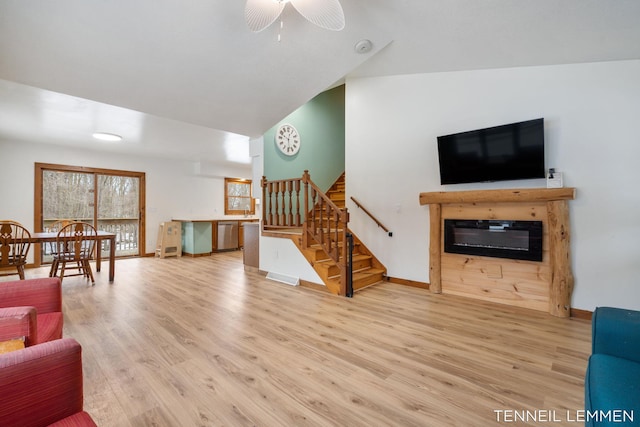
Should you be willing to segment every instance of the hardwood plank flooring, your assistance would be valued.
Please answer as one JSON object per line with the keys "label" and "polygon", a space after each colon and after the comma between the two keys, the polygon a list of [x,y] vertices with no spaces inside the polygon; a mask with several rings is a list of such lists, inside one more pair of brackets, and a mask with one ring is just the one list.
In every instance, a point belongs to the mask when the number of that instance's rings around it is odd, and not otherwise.
{"label": "hardwood plank flooring", "polygon": [[[108,284],[106,270],[96,274],[96,286],[90,286],[80,277],[66,277],[63,286],[65,320],[64,335],[78,340],[83,345],[85,408],[102,427],[158,426],[496,426],[508,423],[502,416],[528,415],[516,425],[541,425],[540,420],[555,410],[553,425],[575,425],[576,411],[583,409],[583,378],[590,349],[590,323],[584,320],[555,318],[545,313],[449,295],[433,295],[425,290],[386,282],[363,290],[350,299],[270,281],[258,273],[244,272],[240,251],[195,258],[145,258],[117,260],[115,283]],[[46,268],[27,270],[27,277],[47,276]]]}

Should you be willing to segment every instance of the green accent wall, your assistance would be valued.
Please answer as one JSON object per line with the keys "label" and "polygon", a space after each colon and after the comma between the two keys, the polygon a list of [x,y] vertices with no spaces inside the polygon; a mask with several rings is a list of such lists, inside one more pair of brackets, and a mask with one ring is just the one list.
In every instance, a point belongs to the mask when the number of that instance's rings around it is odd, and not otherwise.
{"label": "green accent wall", "polygon": [[[264,174],[268,180],[275,180],[301,177],[305,169],[309,171],[312,180],[320,189],[327,190],[345,170],[345,86],[341,85],[318,95],[271,128],[264,136]],[[274,142],[276,129],[283,123],[291,124],[296,128],[301,138],[301,145],[297,154],[293,156],[287,156],[281,153]]]}

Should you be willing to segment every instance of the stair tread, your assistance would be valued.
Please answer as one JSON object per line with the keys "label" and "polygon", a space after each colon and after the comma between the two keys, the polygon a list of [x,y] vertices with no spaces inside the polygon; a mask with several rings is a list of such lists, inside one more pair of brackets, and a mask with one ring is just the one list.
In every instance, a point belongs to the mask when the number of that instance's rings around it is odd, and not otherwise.
{"label": "stair tread", "polygon": [[360,277],[367,276],[384,273],[385,271],[384,269],[376,268],[367,268],[353,273],[354,278],[354,280],[356,276]]}
{"label": "stair tread", "polygon": [[[330,258],[324,258],[326,259],[321,259],[314,262],[314,266],[315,265],[322,268],[327,268],[327,269],[334,266],[338,266],[336,262]],[[372,259],[372,255],[360,254],[356,255],[354,254],[353,258],[353,262],[366,260],[368,259]]]}
{"label": "stair tread", "polygon": [[[353,278],[352,283],[355,289],[370,285],[370,284],[385,280],[383,278],[385,271],[384,269],[368,269],[368,272],[353,272]],[[339,283],[340,279],[339,275],[328,277],[328,280],[334,283]]]}
{"label": "stair tread", "polygon": [[[353,272],[353,280],[354,282],[358,280],[364,279],[368,279],[372,276],[379,275],[383,275],[386,271],[383,269],[370,267]],[[330,279],[339,279],[339,274],[335,275],[329,276]]]}

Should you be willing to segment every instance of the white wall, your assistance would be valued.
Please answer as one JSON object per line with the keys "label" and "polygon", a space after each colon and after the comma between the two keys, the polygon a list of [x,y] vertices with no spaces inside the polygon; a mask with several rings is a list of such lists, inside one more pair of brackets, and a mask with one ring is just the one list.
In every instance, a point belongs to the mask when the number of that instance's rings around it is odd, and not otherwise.
{"label": "white wall", "polygon": [[212,165],[158,158],[140,157],[58,147],[46,144],[33,144],[21,142],[0,141],[0,203],[0,218],[17,220],[27,226],[30,230],[34,230],[34,162],[47,163],[142,172],[146,173],[146,253],[154,253],[159,224],[172,218],[205,219],[224,216],[224,177],[251,178],[251,167],[222,168]]}
{"label": "white wall", "polygon": [[260,237],[260,270],[268,272],[280,274],[291,277],[322,285],[323,281],[318,275],[300,251],[290,239],[283,238],[267,237]]}
{"label": "white wall", "polygon": [[565,173],[565,186],[577,187],[577,199],[570,202],[572,226],[572,258],[575,281],[572,306],[579,309],[592,310],[597,306],[606,305],[640,309],[640,251],[637,246],[640,241],[640,139],[638,129],[640,114],[640,60],[615,62],[489,70],[353,79],[347,80],[346,103],[346,152],[347,198],[354,196],[392,230],[394,236],[390,238],[349,201],[351,227],[387,267],[389,276],[428,282],[428,253],[429,219],[428,206],[419,206],[419,192],[545,186],[545,180],[512,181],[501,183],[440,186],[436,136],[541,117],[545,117],[545,132],[547,165]]}

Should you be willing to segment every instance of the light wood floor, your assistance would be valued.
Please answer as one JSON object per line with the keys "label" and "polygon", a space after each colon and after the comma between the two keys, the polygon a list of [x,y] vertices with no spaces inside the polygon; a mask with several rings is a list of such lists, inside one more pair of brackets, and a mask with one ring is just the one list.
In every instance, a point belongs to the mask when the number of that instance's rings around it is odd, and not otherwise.
{"label": "light wood floor", "polygon": [[[77,339],[83,346],[85,385],[85,408],[102,427],[155,426],[495,426],[509,424],[497,419],[496,410],[558,411],[553,425],[577,425],[563,414],[583,409],[583,377],[590,348],[590,323],[584,320],[555,318],[548,314],[445,295],[431,295],[425,290],[388,283],[365,289],[350,299],[270,281],[258,274],[244,272],[240,251],[198,258],[146,258],[117,260],[115,284],[107,284],[107,268],[96,275],[97,283],[91,288],[80,276],[64,279],[65,336]],[[28,270],[27,277],[46,276],[46,269]],[[519,422],[515,425],[541,425],[534,422]]]}

